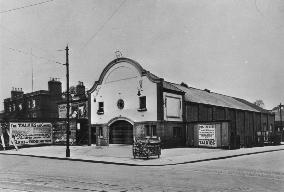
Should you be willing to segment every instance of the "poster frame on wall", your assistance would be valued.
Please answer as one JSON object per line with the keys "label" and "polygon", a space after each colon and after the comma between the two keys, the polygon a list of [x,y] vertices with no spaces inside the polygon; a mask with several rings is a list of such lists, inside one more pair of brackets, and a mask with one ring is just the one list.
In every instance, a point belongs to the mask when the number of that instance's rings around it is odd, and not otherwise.
{"label": "poster frame on wall", "polygon": [[214,148],[217,147],[217,139],[216,128],[216,124],[199,124],[198,127],[198,146],[203,147],[210,147]]}
{"label": "poster frame on wall", "polygon": [[[19,146],[28,145],[52,144],[53,144],[53,127],[52,123],[48,122],[10,122],[9,125],[9,131],[11,136],[14,140],[15,144]],[[12,144],[10,140],[10,145]]]}

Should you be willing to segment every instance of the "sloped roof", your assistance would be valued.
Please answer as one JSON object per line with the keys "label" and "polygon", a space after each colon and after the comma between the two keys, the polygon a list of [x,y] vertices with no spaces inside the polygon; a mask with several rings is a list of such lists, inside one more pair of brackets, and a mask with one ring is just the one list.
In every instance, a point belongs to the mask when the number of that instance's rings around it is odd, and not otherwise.
{"label": "sloped roof", "polygon": [[190,87],[185,87],[178,84],[172,84],[175,86],[179,89],[185,92],[185,101],[199,103],[217,106],[231,108],[243,110],[256,112],[260,112],[260,111],[248,105],[243,102],[241,102],[236,99],[232,97],[207,91],[194,88]]}
{"label": "sloped roof", "polygon": [[238,98],[234,97],[234,99],[235,99],[247,105],[248,105],[253,108],[257,110],[258,111],[262,112],[263,113],[271,113],[269,111],[258,106],[250,102],[243,99]]}
{"label": "sloped roof", "polygon": [[163,88],[170,90],[173,90],[174,91],[183,93],[184,91],[178,88],[176,87],[178,86],[176,86],[172,83],[165,81],[163,81]]}
{"label": "sloped roof", "polygon": [[145,73],[149,75],[147,76],[151,78],[152,79],[158,80],[162,79],[160,78],[154,74],[148,71],[145,71]]}
{"label": "sloped roof", "polygon": [[[267,113],[270,112],[249,102],[243,99],[233,97],[220,94],[208,91],[209,90],[201,90],[196,88],[183,86],[183,85],[173,83],[166,81],[162,81],[163,88],[169,90],[173,91],[178,92],[185,95],[185,101],[204,104],[212,105],[217,106],[229,108],[238,109],[247,111]],[[150,77],[154,79],[162,79],[157,76],[147,71],[148,75],[148,77]]]}

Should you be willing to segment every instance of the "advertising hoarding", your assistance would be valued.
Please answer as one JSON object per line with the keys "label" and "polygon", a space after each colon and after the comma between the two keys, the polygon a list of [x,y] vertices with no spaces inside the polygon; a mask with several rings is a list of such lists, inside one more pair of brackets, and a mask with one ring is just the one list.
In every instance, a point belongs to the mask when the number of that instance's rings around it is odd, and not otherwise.
{"label": "advertising hoarding", "polygon": [[24,122],[11,122],[10,125],[10,133],[15,142],[16,145],[27,145],[46,144],[52,144],[52,124],[50,123],[44,123]]}
{"label": "advertising hoarding", "polygon": [[[70,118],[76,118],[83,119],[88,117],[87,110],[87,102],[83,102],[79,103],[71,103],[70,108],[69,114]],[[57,106],[59,107],[58,108],[59,118],[67,118],[67,104],[61,104]]]}
{"label": "advertising hoarding", "polygon": [[216,136],[216,125],[214,124],[210,124],[212,125],[198,125],[198,144],[199,146],[212,147],[217,147]]}
{"label": "advertising hoarding", "polygon": [[67,118],[66,113],[67,115],[67,105],[65,104],[61,104],[59,105],[58,106],[58,110],[59,118]]}
{"label": "advertising hoarding", "polygon": [[[54,124],[53,137],[54,144],[66,144],[66,122],[64,121],[59,121]],[[76,144],[76,135],[77,125],[76,120],[70,120],[70,133],[71,133],[69,137],[69,141],[70,145],[72,145]]]}

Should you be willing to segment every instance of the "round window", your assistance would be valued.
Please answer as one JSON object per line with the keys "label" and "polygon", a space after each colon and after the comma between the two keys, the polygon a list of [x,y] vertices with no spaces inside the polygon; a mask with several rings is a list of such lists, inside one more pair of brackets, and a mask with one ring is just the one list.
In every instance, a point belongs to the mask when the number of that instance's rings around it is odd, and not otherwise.
{"label": "round window", "polygon": [[119,109],[123,109],[124,107],[124,101],[121,99],[120,98],[117,102],[117,106]]}

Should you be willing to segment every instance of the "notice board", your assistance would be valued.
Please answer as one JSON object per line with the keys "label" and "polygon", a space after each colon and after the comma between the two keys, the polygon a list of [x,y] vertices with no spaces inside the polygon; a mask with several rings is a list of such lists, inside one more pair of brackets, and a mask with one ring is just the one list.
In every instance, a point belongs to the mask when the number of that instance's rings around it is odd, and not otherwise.
{"label": "notice board", "polygon": [[50,123],[40,122],[36,123],[32,122],[10,122],[10,133],[15,142],[16,145],[26,145],[47,144],[52,144],[52,124]]}
{"label": "notice board", "polygon": [[209,124],[205,125],[199,124],[198,127],[198,144],[199,146],[212,147],[217,147],[216,136],[216,125],[214,124]]}

